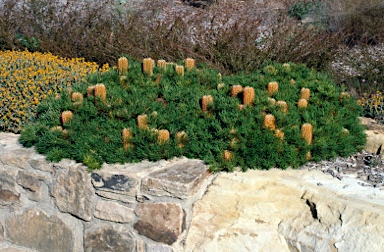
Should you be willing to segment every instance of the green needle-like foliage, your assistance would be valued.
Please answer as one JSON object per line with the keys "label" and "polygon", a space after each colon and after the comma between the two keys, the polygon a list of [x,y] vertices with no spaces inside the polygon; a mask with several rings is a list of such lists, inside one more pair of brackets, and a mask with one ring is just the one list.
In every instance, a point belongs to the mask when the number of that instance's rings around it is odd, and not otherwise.
{"label": "green needle-like foliage", "polygon": [[[346,156],[362,149],[365,143],[363,128],[357,118],[361,108],[350,95],[340,99],[341,90],[327,76],[309,69],[302,65],[269,63],[253,73],[218,77],[218,72],[205,67],[196,67],[184,72],[184,76],[177,74],[173,65],[166,68],[154,67],[152,75],[143,73],[141,62],[130,60],[125,82],[121,85],[118,71],[114,69],[104,74],[92,74],[87,81],[72,87],[72,92],[80,92],[84,97],[81,106],[73,104],[69,92],[63,92],[59,100],[52,96],[40,104],[36,121],[24,128],[19,141],[26,146],[35,146],[40,153],[46,154],[48,159],[57,161],[63,158],[70,158],[85,164],[91,169],[100,168],[103,163],[117,163],[136,162],[146,159],[152,161],[180,156],[203,159],[210,165],[212,171],[226,170],[231,171],[236,167],[258,169],[297,167],[307,162],[308,152],[315,161],[341,156]],[[231,96],[231,89],[234,84],[254,88],[254,101],[239,109],[239,105],[244,105],[242,94]],[[106,88],[106,99],[102,102],[91,94],[87,96],[87,88],[103,82]],[[311,124],[313,128],[313,141],[309,144],[301,137],[301,126],[305,123]],[[302,87],[311,91],[307,107],[298,107]],[[266,128],[263,124],[266,113],[275,116],[276,129]],[[63,111],[72,111],[73,117],[65,124],[61,125],[60,116]],[[267,86],[269,82],[278,82],[279,90],[269,97]],[[138,128],[138,115],[147,115],[147,128]],[[204,112],[201,107],[202,97],[211,96],[213,100]],[[284,112],[279,105],[271,103],[268,98],[287,102],[288,110]],[[165,141],[159,141],[158,135],[161,129],[170,132],[170,138]],[[130,135],[129,140],[122,138],[123,129],[129,129]],[[51,129],[58,126],[63,126],[62,131]],[[179,133],[183,131],[183,140],[181,145]],[[218,89],[219,83],[225,83]]]}

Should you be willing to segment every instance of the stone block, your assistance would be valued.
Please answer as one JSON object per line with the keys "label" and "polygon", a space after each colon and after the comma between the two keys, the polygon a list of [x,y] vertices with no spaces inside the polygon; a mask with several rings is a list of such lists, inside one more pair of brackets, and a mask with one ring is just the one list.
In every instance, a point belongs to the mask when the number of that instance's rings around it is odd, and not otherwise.
{"label": "stone block", "polygon": [[132,174],[127,175],[122,173],[120,174],[116,174],[105,172],[94,172],[91,174],[92,182],[93,186],[98,190],[113,192],[115,191],[120,194],[130,195],[131,196],[135,196],[137,192],[139,182],[137,178]]}
{"label": "stone block", "polygon": [[10,174],[6,172],[0,172],[0,205],[7,206],[11,205],[20,201],[20,194],[17,189],[17,185],[15,180],[13,176]]}
{"label": "stone block", "polygon": [[132,221],[134,217],[133,209],[127,207],[115,202],[102,200],[99,200],[96,205],[94,215],[97,218],[114,222],[123,223],[128,223]]}
{"label": "stone block", "polygon": [[43,181],[45,180],[45,176],[40,175],[25,171],[22,170],[18,172],[16,179],[17,183],[23,187],[24,188],[29,190],[33,192],[38,192],[40,189],[42,182]]}
{"label": "stone block", "polygon": [[210,174],[207,170],[207,168],[202,161],[198,160],[186,160],[188,161],[179,162],[171,166],[158,171],[155,171],[149,174],[142,180],[141,187],[141,191],[155,196],[167,196],[174,197],[182,199],[186,199],[196,193],[200,187],[202,181]]}
{"label": "stone block", "polygon": [[56,199],[56,203],[61,212],[69,213],[82,219],[86,221],[91,221],[93,214],[93,210],[96,198],[93,186],[92,187],[90,175],[84,166],[78,166],[76,165],[67,169],[58,170],[58,175],[56,180],[56,184],[53,189],[51,195]]}
{"label": "stone block", "polygon": [[33,209],[29,209],[19,215],[14,215],[6,222],[7,238],[14,244],[25,247],[34,249],[42,252],[63,251],[74,251],[74,238],[71,230],[61,219],[54,215],[50,216],[41,210]]}
{"label": "stone block", "polygon": [[37,170],[39,170],[45,172],[54,173],[53,164],[47,161],[46,161],[45,157],[39,154],[33,154],[28,161],[31,167]]}
{"label": "stone block", "polygon": [[5,249],[0,249],[0,252],[30,252],[28,251],[23,249],[13,248],[3,248]]}
{"label": "stone block", "polygon": [[135,204],[136,202],[136,200],[134,196],[130,196],[125,194],[121,194],[116,191],[112,191],[110,192],[108,191],[96,190],[96,194],[103,198],[110,200],[117,200],[126,203],[131,204]]}
{"label": "stone block", "polygon": [[135,244],[133,240],[131,234],[117,231],[111,227],[106,227],[104,228],[99,228],[95,230],[87,231],[85,235],[84,242],[84,251],[89,252],[97,252],[101,251],[106,252],[133,252],[135,249]]}
{"label": "stone block", "polygon": [[164,245],[152,245],[146,244],[146,252],[171,252],[175,251],[171,247]]}
{"label": "stone block", "polygon": [[4,240],[4,229],[2,224],[0,222],[0,242]]}
{"label": "stone block", "polygon": [[136,207],[135,212],[137,216],[138,220],[133,227],[138,231],[138,233],[147,237],[155,241],[164,243],[169,245],[173,244],[177,240],[179,235],[183,232],[185,220],[185,216],[184,212],[182,208],[179,204],[167,203],[155,203],[151,204],[140,204]]}
{"label": "stone block", "polygon": [[19,149],[10,149],[6,150],[2,153],[0,157],[0,161],[5,165],[26,169],[29,165],[28,161],[29,157],[35,152],[31,149],[21,148]]}

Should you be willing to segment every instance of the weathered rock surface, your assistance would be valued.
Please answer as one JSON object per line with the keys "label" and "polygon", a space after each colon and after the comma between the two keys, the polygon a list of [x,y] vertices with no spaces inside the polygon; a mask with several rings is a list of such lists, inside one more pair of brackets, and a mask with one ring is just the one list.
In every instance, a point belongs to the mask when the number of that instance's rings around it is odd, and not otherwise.
{"label": "weathered rock surface", "polygon": [[121,223],[128,223],[132,221],[134,217],[133,209],[127,207],[115,202],[102,200],[99,200],[96,205],[94,214],[96,218]]}
{"label": "weathered rock surface", "polygon": [[101,251],[106,252],[133,252],[135,249],[135,243],[132,238],[132,236],[128,233],[120,232],[116,230],[111,227],[107,227],[103,228],[99,228],[95,230],[88,231],[85,236],[84,247],[84,251],[89,252],[97,252]]}
{"label": "weathered rock surface", "polygon": [[4,229],[1,223],[0,224],[0,242],[4,240]]}
{"label": "weathered rock surface", "polygon": [[7,234],[8,238],[15,244],[26,247],[32,248],[42,252],[63,251],[74,251],[74,239],[71,230],[61,219],[56,216],[50,216],[40,210],[34,209],[30,209],[19,215],[15,215],[8,220],[6,224]]}
{"label": "weathered rock surface", "polygon": [[318,171],[292,170],[284,171],[273,169],[269,171],[249,171],[245,173],[221,174],[215,179],[213,184],[203,198],[194,204],[192,221],[186,240],[186,251],[280,251],[337,251],[341,252],[358,251],[364,251],[379,252],[384,246],[384,229],[381,224],[384,220],[384,195],[381,190],[363,187],[358,184],[356,180],[346,178],[341,181]]}
{"label": "weathered rock surface", "polygon": [[189,197],[195,193],[199,188],[200,183],[209,175],[203,162],[199,160],[186,160],[185,162],[176,164],[160,171],[156,171],[151,173],[146,177],[142,180],[141,189],[142,191],[152,195],[159,196],[175,196],[182,199]]}
{"label": "weathered rock surface", "polygon": [[12,166],[20,168],[25,169],[28,167],[29,163],[28,164],[29,157],[33,154],[33,150],[29,149],[10,149],[0,154],[0,161],[5,165]]}
{"label": "weathered rock surface", "polygon": [[135,212],[139,220],[135,223],[134,227],[140,234],[145,236],[155,241],[164,243],[170,245],[174,243],[182,232],[184,227],[184,214],[183,210],[181,206],[177,204],[167,203],[161,203],[147,204],[143,203],[145,204],[140,204],[136,207]]}
{"label": "weathered rock surface", "polygon": [[56,185],[52,192],[52,196],[55,197],[57,205],[61,211],[72,214],[86,221],[90,221],[92,219],[95,200],[95,196],[94,189],[91,183],[90,175],[83,166],[75,166],[65,167],[64,165],[63,170],[58,172],[59,174],[56,180]]}
{"label": "weathered rock surface", "polygon": [[[369,152],[376,153],[380,145],[384,145],[384,125],[380,124],[378,124],[375,120],[368,118],[363,117],[359,117],[360,122],[368,129],[365,132],[367,136],[367,141],[366,145],[364,149]],[[384,156],[384,147],[381,155]]]}

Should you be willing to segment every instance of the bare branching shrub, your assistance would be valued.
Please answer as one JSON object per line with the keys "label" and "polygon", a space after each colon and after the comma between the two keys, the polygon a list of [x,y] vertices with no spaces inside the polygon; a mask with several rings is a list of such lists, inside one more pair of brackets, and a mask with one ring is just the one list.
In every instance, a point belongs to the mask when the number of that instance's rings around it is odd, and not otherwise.
{"label": "bare branching shrub", "polygon": [[84,1],[50,1],[0,0],[2,7],[0,14],[0,27],[7,27],[0,30],[0,45],[2,49],[20,49],[27,48],[31,50],[48,51],[63,57],[83,57],[87,60],[102,64],[107,63],[114,64],[121,55],[126,54],[138,59],[148,57],[170,61],[176,61],[190,57],[196,59],[198,63],[204,62],[224,72],[252,71],[266,60],[285,62],[305,63],[310,67],[320,68],[332,60],[339,39],[335,33],[326,33],[320,30],[310,29],[285,15],[286,10],[281,7],[269,6],[263,9],[252,1],[243,2],[233,1],[224,1],[204,9],[197,9],[189,6],[179,7],[171,6],[168,0],[151,1],[145,0],[144,4],[133,7],[117,5],[114,1]]}

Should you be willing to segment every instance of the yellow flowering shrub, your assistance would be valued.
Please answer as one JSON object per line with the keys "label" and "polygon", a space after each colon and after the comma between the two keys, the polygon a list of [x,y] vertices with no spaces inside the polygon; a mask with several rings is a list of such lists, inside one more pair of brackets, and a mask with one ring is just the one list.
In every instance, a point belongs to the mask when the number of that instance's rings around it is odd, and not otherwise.
{"label": "yellow flowering shrub", "polygon": [[375,119],[378,123],[383,124],[384,124],[384,94],[379,90],[374,94],[369,95],[366,93],[364,93],[361,99],[357,101],[359,105],[361,105],[363,108],[362,116],[371,117],[369,118]]}
{"label": "yellow flowering shrub", "polygon": [[81,58],[77,58],[71,59],[61,58],[50,53],[45,53],[22,51],[0,51],[0,131],[6,131],[19,133],[25,123],[30,120],[35,116],[37,105],[50,94],[58,94],[65,88],[75,84],[86,76],[97,71],[105,72],[109,70],[109,66],[105,65],[100,69],[96,63],[88,62]]}

